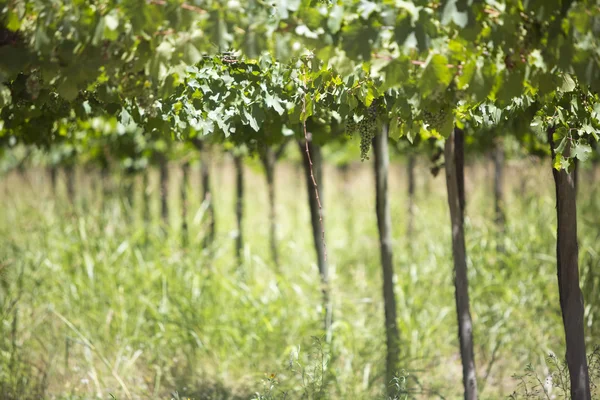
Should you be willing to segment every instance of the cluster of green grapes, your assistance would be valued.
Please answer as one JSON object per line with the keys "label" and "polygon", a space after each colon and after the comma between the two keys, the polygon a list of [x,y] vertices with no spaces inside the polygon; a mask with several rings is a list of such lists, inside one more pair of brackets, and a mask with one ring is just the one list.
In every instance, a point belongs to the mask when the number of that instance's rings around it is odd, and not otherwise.
{"label": "cluster of green grapes", "polygon": [[36,100],[39,95],[41,87],[40,77],[35,73],[31,73],[27,78],[25,84],[27,92],[30,94],[32,100]]}
{"label": "cluster of green grapes", "polygon": [[55,116],[57,118],[69,115],[70,107],[68,102],[60,97],[57,93],[44,90],[40,94],[39,98],[40,102],[43,102],[43,106],[41,107],[47,114]]}
{"label": "cluster of green grapes", "polygon": [[378,108],[376,102],[373,102],[369,107],[365,116],[359,123],[359,130],[361,138],[360,148],[361,152],[361,160],[369,159],[368,155],[373,139],[375,136],[377,128],[377,112]]}
{"label": "cluster of green grapes", "polygon": [[352,137],[354,133],[358,130],[358,125],[354,119],[354,117],[352,116],[350,116],[349,120],[346,124],[346,128],[345,131],[348,136]]}
{"label": "cluster of green grapes", "polygon": [[367,108],[362,108],[363,117],[357,123],[352,116],[346,126],[346,133],[351,137],[355,132],[359,132],[360,136],[360,142],[361,160],[364,161],[369,159],[368,154],[372,142],[377,130],[377,123],[378,105],[375,101]]}
{"label": "cluster of green grapes", "polygon": [[155,106],[155,98],[154,91],[149,81],[146,81],[144,85],[136,97],[137,104],[140,108],[144,110],[145,114],[151,118],[156,118],[157,116],[158,110]]}
{"label": "cluster of green grapes", "polygon": [[427,130],[435,130],[439,133],[441,133],[442,129],[448,118],[451,114],[447,107],[441,107],[435,111],[425,110],[423,112],[423,117],[424,121],[428,126]]}

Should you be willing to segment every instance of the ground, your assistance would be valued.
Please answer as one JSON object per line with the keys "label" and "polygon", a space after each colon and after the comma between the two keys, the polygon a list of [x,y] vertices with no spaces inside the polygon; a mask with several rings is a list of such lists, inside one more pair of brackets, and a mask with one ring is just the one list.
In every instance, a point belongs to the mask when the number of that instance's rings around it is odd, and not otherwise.
{"label": "ground", "polygon": [[[323,194],[334,316],[331,344],[323,340],[319,277],[311,240],[305,183],[300,168],[291,163],[279,164],[276,178],[279,245],[282,261],[276,269],[269,254],[267,190],[257,162],[247,166],[243,265],[235,262],[234,177],[229,161],[216,156],[212,165],[218,236],[211,250],[200,247],[206,227],[196,167],[191,177],[189,216],[190,240],[186,249],[181,245],[177,164],[170,167],[170,229],[160,230],[157,173],[151,175],[152,222],[143,222],[141,177],[137,177],[133,199],[118,194],[120,176],[112,177],[111,196],[103,199],[99,172],[78,168],[75,204],[68,200],[62,179],[54,196],[44,169],[9,174],[0,179],[0,303],[2,314],[0,381],[5,398],[37,398],[36,388],[55,399],[109,398],[170,399],[176,391],[181,398],[216,399],[284,398],[384,399],[385,336],[372,166],[369,162],[353,164],[348,183],[334,166],[327,165]],[[524,374],[528,363],[542,380],[557,369],[546,359],[551,351],[562,358],[564,346],[555,270],[555,208],[550,162],[511,161],[506,169],[506,231],[500,236],[494,222],[492,169],[489,161],[481,160],[466,167],[467,208],[466,231],[476,361],[481,399],[505,398],[515,391],[526,397],[514,374]],[[455,312],[449,223],[443,171],[434,179],[422,159],[417,166],[417,190],[414,234],[406,236],[408,216],[405,165],[400,162],[391,164],[390,183],[398,312],[402,356],[398,371],[399,394],[405,385],[412,394],[408,398],[460,398],[462,387]],[[600,284],[598,204],[593,170],[582,170],[579,177],[580,257],[586,308],[588,351],[600,342],[594,323],[599,310],[594,294]],[[495,250],[501,240],[505,253]]]}

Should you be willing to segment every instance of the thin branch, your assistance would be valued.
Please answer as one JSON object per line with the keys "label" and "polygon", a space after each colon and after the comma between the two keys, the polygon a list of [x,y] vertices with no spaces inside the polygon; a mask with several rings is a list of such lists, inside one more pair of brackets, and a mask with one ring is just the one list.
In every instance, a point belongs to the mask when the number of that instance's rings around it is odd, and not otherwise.
{"label": "thin branch", "polygon": [[324,260],[327,261],[327,253],[325,239],[325,233],[323,221],[323,212],[319,194],[318,187],[316,180],[314,176],[313,165],[309,149],[309,136],[307,132],[306,123],[306,101],[305,96],[302,96],[302,114],[304,117],[302,122],[305,141],[305,149],[307,156],[309,164],[310,173],[312,180],[314,188],[316,198],[319,209],[319,220],[321,228],[323,248]]}
{"label": "thin branch", "polygon": [[171,35],[176,33],[174,29],[170,28],[168,29],[161,30],[157,32],[156,31],[156,35],[163,36]]}
{"label": "thin branch", "polygon": [[[183,3],[179,5],[182,9],[188,10],[199,14],[205,14],[208,12],[207,11],[199,7],[185,3]],[[164,6],[168,5],[168,4],[166,0],[147,0],[148,4]]]}
{"label": "thin branch", "polygon": [[490,376],[491,370],[496,360],[497,352],[499,350],[501,343],[501,341],[497,341],[492,352],[490,361],[489,362],[483,380],[481,387],[480,394],[484,389],[487,384],[489,376]]}
{"label": "thin branch", "polygon": [[[415,60],[410,60],[411,64],[421,66],[427,65],[425,61]],[[449,68],[453,68],[457,67],[460,69],[462,69],[462,65],[446,64],[446,67]]]}
{"label": "thin branch", "polygon": [[383,54],[375,53],[373,54],[373,58],[382,59],[388,61],[392,61],[394,58],[392,56]]}
{"label": "thin branch", "polygon": [[278,160],[281,158],[284,152],[286,147],[289,142],[288,139],[281,144],[279,146],[275,152],[275,159]]}

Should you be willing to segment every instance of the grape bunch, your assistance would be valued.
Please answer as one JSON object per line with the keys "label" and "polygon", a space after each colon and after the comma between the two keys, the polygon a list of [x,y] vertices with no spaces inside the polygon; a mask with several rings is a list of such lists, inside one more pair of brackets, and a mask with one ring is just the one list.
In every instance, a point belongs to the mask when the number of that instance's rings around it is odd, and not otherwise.
{"label": "grape bunch", "polygon": [[44,112],[51,115],[61,116],[68,113],[69,107],[66,101],[61,98],[57,93],[53,92],[44,93],[43,101],[44,101],[43,107]]}
{"label": "grape bunch", "polygon": [[155,98],[151,83],[146,80],[143,85],[139,90],[135,98],[137,103],[139,107],[145,110],[145,112],[154,117],[155,117],[156,109],[154,106],[155,102]]}
{"label": "grape bunch", "polygon": [[34,73],[31,73],[27,78],[26,82],[25,82],[27,93],[30,95],[32,100],[36,100],[38,97],[40,92],[41,86],[41,84],[40,79],[38,75]]}
{"label": "grape bunch", "polygon": [[372,141],[375,136],[377,129],[377,120],[379,105],[377,101],[373,101],[371,105],[367,108],[362,106],[355,111],[358,115],[363,114],[357,122],[353,116],[351,116],[346,124],[346,128],[345,131],[348,136],[353,137],[354,133],[358,132],[360,135],[360,142],[361,160],[364,161],[369,159],[368,154]]}
{"label": "grape bunch", "polygon": [[452,113],[445,107],[441,107],[435,111],[425,110],[423,112],[424,122],[428,125],[427,130],[435,130],[439,133],[442,133],[443,128],[446,123],[449,120],[447,119],[452,117]]}
{"label": "grape bunch", "polygon": [[368,155],[373,139],[375,136],[377,128],[377,116],[378,106],[376,102],[373,102],[369,107],[366,112],[363,119],[359,122],[358,127],[361,138],[360,144],[361,156],[362,161],[369,159]]}
{"label": "grape bunch", "polygon": [[358,125],[354,119],[352,115],[349,119],[349,120],[346,125],[345,133],[350,137],[353,137],[353,135],[358,129]]}

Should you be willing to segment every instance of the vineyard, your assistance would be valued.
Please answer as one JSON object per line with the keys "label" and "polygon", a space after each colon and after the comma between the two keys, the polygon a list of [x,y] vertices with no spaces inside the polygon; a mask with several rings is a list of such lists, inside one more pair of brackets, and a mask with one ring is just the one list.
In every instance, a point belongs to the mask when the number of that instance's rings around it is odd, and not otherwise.
{"label": "vineyard", "polygon": [[597,194],[600,122],[600,2],[559,0],[415,0],[281,0],[271,3],[260,0],[0,0],[0,312],[0,396],[5,399],[449,399],[600,399],[600,343],[596,321],[600,308],[600,268]]}

